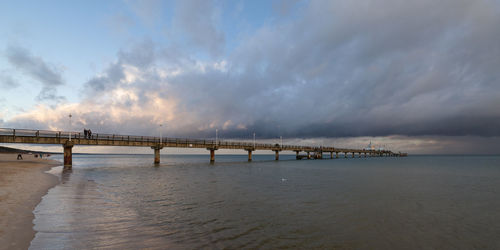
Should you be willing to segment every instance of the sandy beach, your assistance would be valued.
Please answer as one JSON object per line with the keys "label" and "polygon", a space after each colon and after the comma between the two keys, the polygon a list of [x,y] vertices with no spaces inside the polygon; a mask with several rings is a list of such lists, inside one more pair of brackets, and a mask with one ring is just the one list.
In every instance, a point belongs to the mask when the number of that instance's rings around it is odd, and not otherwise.
{"label": "sandy beach", "polygon": [[23,154],[23,160],[16,160],[18,154],[0,154],[0,249],[27,249],[30,245],[31,240],[34,238],[35,233],[32,222],[34,218],[33,210],[50,188],[56,185],[59,181],[57,177],[43,172],[56,165],[61,165],[61,163],[53,160],[36,158],[33,155]]}

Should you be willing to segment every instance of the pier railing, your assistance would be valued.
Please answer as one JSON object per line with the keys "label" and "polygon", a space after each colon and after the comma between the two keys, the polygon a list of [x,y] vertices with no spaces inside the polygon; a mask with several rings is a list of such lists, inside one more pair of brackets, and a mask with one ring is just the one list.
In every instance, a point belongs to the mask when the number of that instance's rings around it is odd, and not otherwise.
{"label": "pier railing", "polygon": [[191,145],[199,147],[200,145],[207,146],[223,147],[246,148],[266,148],[273,149],[277,148],[283,150],[308,150],[333,149],[333,147],[317,147],[293,145],[285,145],[266,143],[239,142],[223,140],[203,139],[176,138],[168,137],[159,137],[147,136],[127,135],[98,133],[93,133],[89,136],[86,137],[83,132],[69,131],[60,131],[40,130],[22,129],[0,128],[0,136],[25,137],[48,138],[57,138],[64,139],[81,140],[85,139],[88,140],[114,141],[133,142],[162,143],[170,145],[174,144]]}

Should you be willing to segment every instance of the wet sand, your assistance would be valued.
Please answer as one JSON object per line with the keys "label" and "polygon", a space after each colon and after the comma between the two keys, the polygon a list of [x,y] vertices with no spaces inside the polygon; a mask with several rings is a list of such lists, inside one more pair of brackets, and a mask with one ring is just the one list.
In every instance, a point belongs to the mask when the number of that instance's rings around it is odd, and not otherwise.
{"label": "wet sand", "polygon": [[23,154],[23,160],[16,160],[18,154],[0,154],[0,249],[27,249],[30,245],[31,240],[34,238],[35,232],[33,229],[34,209],[51,187],[55,186],[59,181],[57,177],[43,172],[54,166],[61,165],[60,162],[48,159],[35,158],[33,155]]}

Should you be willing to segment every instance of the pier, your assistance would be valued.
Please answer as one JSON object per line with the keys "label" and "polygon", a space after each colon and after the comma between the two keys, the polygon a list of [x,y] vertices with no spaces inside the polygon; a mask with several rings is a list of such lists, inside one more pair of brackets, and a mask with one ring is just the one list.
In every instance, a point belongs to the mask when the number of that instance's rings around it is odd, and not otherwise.
{"label": "pier", "polygon": [[379,157],[397,157],[406,156],[406,153],[397,153],[387,150],[376,150],[356,149],[340,148],[324,146],[308,146],[290,145],[270,144],[230,141],[178,138],[126,135],[104,134],[92,134],[91,137],[85,137],[81,132],[36,130],[22,129],[0,128],[0,143],[41,144],[57,144],[63,146],[64,158],[64,166],[72,166],[72,149],[75,145],[98,146],[120,146],[143,147],[149,147],[154,150],[154,164],[160,164],[160,151],[164,148],[202,148],[210,151],[210,163],[215,162],[215,152],[220,149],[246,150],[248,154],[248,161],[252,161],[252,152],[258,150],[266,150],[275,152],[275,160],[279,160],[279,154],[284,151],[295,152],[297,160],[304,159],[324,159],[323,154],[330,154],[330,159],[339,158],[339,154],[346,158]]}

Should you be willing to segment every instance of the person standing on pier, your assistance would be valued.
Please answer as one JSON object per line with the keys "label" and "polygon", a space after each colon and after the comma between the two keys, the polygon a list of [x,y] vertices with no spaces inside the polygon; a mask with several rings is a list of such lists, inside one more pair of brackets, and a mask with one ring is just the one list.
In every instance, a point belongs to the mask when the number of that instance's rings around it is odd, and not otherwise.
{"label": "person standing on pier", "polygon": [[87,131],[84,127],[84,138],[87,139],[88,137],[88,129]]}

